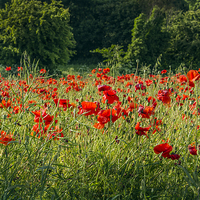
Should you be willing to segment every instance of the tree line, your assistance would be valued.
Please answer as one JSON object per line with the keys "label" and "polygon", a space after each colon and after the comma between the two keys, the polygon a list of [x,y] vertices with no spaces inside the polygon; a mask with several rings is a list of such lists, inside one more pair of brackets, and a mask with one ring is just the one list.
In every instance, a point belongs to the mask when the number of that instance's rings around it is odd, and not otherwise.
{"label": "tree line", "polygon": [[[159,58],[162,62],[162,66],[166,68],[170,65],[174,68],[183,63],[187,66],[198,67],[199,50],[198,52],[199,44],[200,24],[199,20],[200,16],[200,0],[97,0],[65,0],[61,1],[49,0],[0,0],[0,49],[1,51],[0,62],[7,65],[16,63],[25,49],[31,57],[40,60],[41,65],[50,66],[54,67],[59,64],[65,64],[70,61],[73,62],[92,62],[96,63],[102,60],[102,56],[109,57],[108,53],[113,50],[114,45],[119,47],[114,51],[121,51],[118,61],[125,65],[138,59],[145,65],[155,64]],[[92,54],[90,50],[95,50],[101,54]]]}

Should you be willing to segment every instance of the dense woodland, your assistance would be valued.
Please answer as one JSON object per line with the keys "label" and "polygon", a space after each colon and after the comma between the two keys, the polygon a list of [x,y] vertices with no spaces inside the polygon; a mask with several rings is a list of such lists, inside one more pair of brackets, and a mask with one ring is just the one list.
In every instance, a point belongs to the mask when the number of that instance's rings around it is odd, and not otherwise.
{"label": "dense woodland", "polygon": [[[73,40],[70,35],[71,43],[68,45],[69,49],[74,47],[73,52],[68,56],[67,63],[70,56],[70,62],[88,63],[97,63],[102,61],[102,57],[112,59],[108,57],[116,52],[118,56],[117,61],[126,66],[138,59],[144,65],[149,65],[154,66],[156,62],[160,62],[163,68],[168,68],[170,64],[174,69],[182,64],[187,67],[192,66],[193,68],[199,67],[200,47],[200,9],[200,0],[109,0],[63,0],[62,2],[64,9],[68,9],[70,15],[69,22],[70,31],[73,33]],[[5,19],[8,21],[5,16],[10,20],[10,15],[5,15],[5,4],[12,2],[17,5],[16,1],[8,0],[1,0],[0,3],[1,8],[0,17],[0,34],[4,36],[0,38],[2,42],[1,49],[5,48],[5,44],[9,46],[9,40],[5,40],[5,34],[2,34],[5,28],[5,23],[1,23]],[[58,48],[54,53],[57,57],[49,63],[47,61],[43,62],[44,65],[53,64],[65,64],[66,62],[59,62],[59,57],[56,53],[60,52]],[[41,58],[41,53],[36,52],[32,53],[29,51],[35,51],[30,47],[28,53],[37,59]],[[19,54],[26,50],[23,44],[14,58],[12,63],[19,58]],[[57,48],[49,43],[56,41],[52,39],[45,42],[52,48]],[[10,58],[4,54],[3,58],[0,63],[6,64],[5,59]],[[51,4],[52,0],[42,0],[43,3]],[[25,2],[26,5],[33,1],[17,0],[19,2]],[[90,52],[95,50],[101,54]],[[14,26],[11,22],[9,26]],[[50,54],[50,50],[46,52]],[[15,49],[18,47],[14,45]],[[40,1],[34,1],[38,3]],[[25,44],[29,42],[27,40]]]}

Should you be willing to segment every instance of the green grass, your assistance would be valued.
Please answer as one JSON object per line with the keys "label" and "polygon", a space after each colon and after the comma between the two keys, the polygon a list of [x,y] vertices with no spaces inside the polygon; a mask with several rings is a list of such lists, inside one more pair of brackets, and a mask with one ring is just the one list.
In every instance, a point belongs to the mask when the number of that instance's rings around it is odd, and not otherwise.
{"label": "green grass", "polygon": [[92,70],[93,69],[97,67],[97,65],[91,64],[93,65],[79,64],[68,64],[70,65],[62,66],[58,66],[58,70],[61,70],[64,76],[70,74],[79,74],[90,73]]}

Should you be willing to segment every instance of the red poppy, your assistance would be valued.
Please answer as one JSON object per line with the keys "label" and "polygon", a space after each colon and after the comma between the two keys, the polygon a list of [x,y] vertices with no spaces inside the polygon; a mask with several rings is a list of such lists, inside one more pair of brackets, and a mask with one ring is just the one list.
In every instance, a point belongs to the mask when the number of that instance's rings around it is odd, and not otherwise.
{"label": "red poppy", "polygon": [[187,77],[185,75],[181,75],[177,78],[177,82],[182,83],[187,82]]}
{"label": "red poppy", "polygon": [[46,70],[45,69],[41,69],[40,72],[41,74],[45,74],[46,72]]}
{"label": "red poppy", "polygon": [[33,79],[33,75],[31,73],[29,76],[30,79]]}
{"label": "red poppy", "polygon": [[60,137],[64,137],[64,134],[62,133],[63,129],[62,128],[60,129],[59,130],[58,126],[54,126],[56,127],[52,127],[49,134],[47,135],[48,139],[54,138],[52,139],[57,140],[59,140]]}
{"label": "red poppy", "polygon": [[[40,110],[36,111],[32,111],[33,114],[35,114],[34,122],[38,122],[36,123],[40,122],[43,122],[44,120],[45,124],[46,125],[50,124],[53,120],[54,116],[50,116],[50,115],[46,113],[47,108],[46,107],[43,111],[42,109],[42,114]],[[54,121],[57,122],[57,121],[58,120]]]}
{"label": "red poppy", "polygon": [[98,129],[100,129],[104,128],[105,124],[111,121],[109,120],[112,119],[113,124],[120,116],[121,115],[117,115],[117,111],[113,109],[111,110],[112,109],[108,109],[106,110],[101,110],[98,114],[97,120],[99,123],[94,124],[94,127]]}
{"label": "red poppy", "polygon": [[112,88],[110,86],[106,85],[98,85],[97,87],[99,92],[108,90],[112,90]]}
{"label": "red poppy", "polygon": [[107,99],[107,103],[110,104],[114,103],[115,101],[119,101],[119,97],[116,95],[116,91],[114,90],[107,90],[103,92],[104,96],[103,97],[103,103],[105,103]]}
{"label": "red poppy", "polygon": [[145,90],[146,88],[147,87],[143,85],[143,83],[139,84],[136,84],[135,87],[135,92],[138,90]]}
{"label": "red poppy", "polygon": [[96,71],[96,69],[93,69],[92,71],[93,75]]}
{"label": "red poppy", "polygon": [[187,74],[187,76],[189,80],[189,81],[194,82],[196,80],[200,79],[200,75],[197,70],[190,70]]}
{"label": "red poppy", "polygon": [[68,99],[54,99],[54,101],[57,107],[58,104],[60,106],[58,107],[63,107],[65,112],[67,108],[74,107],[74,105],[70,104]]}
{"label": "red poppy", "polygon": [[138,107],[138,104],[133,102],[130,102],[129,104],[129,108],[127,108],[131,111],[134,111],[132,110]]}
{"label": "red poppy", "polygon": [[197,155],[197,150],[193,142],[192,144],[188,146],[189,151],[191,155]]}
{"label": "red poppy", "polygon": [[136,134],[137,134],[141,136],[141,135],[145,135],[148,139],[147,132],[147,130],[148,132],[151,127],[151,125],[149,125],[149,126],[144,128],[140,127],[140,122],[137,122],[136,126],[135,127],[136,131],[137,129]]}
{"label": "red poppy", "polygon": [[162,69],[161,74],[163,74],[167,73],[167,70],[163,70]]}
{"label": "red poppy", "polygon": [[18,67],[18,70],[16,71],[22,71],[23,69],[23,67]]}
{"label": "red poppy", "polygon": [[146,106],[144,109],[144,106],[140,105],[138,110],[139,116],[141,116],[143,118],[150,118],[150,116],[155,114],[154,111],[154,107],[152,106]]}
{"label": "red poppy", "polygon": [[79,110],[78,114],[80,115],[82,114],[86,116],[94,114],[97,115],[97,113],[101,110],[100,108],[100,104],[97,102],[87,102],[85,101],[80,104],[82,105],[78,107],[79,109]]}
{"label": "red poppy", "polygon": [[5,108],[3,107],[7,108],[11,106],[11,102],[10,98],[7,102],[3,99],[1,103],[0,104],[0,108]]}
{"label": "red poppy", "polygon": [[8,143],[15,140],[12,136],[11,134],[6,134],[6,132],[2,131],[1,132],[0,143],[5,145],[5,146],[10,144]]}
{"label": "red poppy", "polygon": [[162,153],[162,156],[165,158],[170,158],[170,155],[169,154],[172,150],[173,149],[172,146],[171,146],[167,143],[163,143],[165,144],[160,144],[154,147],[154,151],[157,155],[158,154]]}
{"label": "red poppy", "polygon": [[173,153],[170,155],[170,158],[173,160],[178,160],[180,157],[180,155]]}
{"label": "red poppy", "polygon": [[110,70],[109,68],[105,68],[107,69],[103,69],[103,73],[105,74],[111,71]]}
{"label": "red poppy", "polygon": [[7,71],[11,71],[11,67],[6,67],[5,71],[6,70]]}
{"label": "red poppy", "polygon": [[150,104],[152,101],[152,106],[154,109],[157,105],[156,99],[151,96],[149,97],[147,98],[149,99],[147,99]]}
{"label": "red poppy", "polygon": [[159,90],[158,93],[157,97],[158,99],[159,100],[163,102],[163,104],[170,104],[171,100],[170,95],[169,97],[170,94],[168,90]]}

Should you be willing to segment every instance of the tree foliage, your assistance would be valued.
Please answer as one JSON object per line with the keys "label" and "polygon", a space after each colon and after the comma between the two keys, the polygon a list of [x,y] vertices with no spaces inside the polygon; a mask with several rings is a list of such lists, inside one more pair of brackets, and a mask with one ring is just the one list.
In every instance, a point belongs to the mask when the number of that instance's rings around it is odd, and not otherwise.
{"label": "tree foliage", "polygon": [[134,24],[134,19],[139,15],[141,11],[138,5],[138,1],[136,0],[87,0],[83,1],[77,0],[63,0],[63,4],[68,7],[71,15],[71,19],[70,24],[73,28],[74,37],[77,43],[76,49],[77,55],[74,59],[78,59],[82,58],[87,59],[87,58],[96,57],[96,55],[90,53],[90,51],[99,48],[107,48],[113,44],[123,46],[126,48],[131,41],[131,30]]}
{"label": "tree foliage", "polygon": [[45,3],[35,0],[12,0],[11,4],[6,4],[5,9],[0,9],[0,48],[1,52],[0,59],[1,63],[8,65],[19,63],[20,57],[25,50],[32,59],[40,60],[40,66],[46,66],[50,67],[55,66],[59,64],[63,64],[68,62],[73,51],[70,49],[74,47],[74,42],[73,35],[71,31],[69,24],[70,17],[68,9],[64,9],[60,1],[54,1],[50,4]]}
{"label": "tree foliage", "polygon": [[[74,45],[73,32],[76,43],[76,55],[70,59],[73,61],[85,62],[85,60],[92,58],[90,61],[98,62],[103,60],[102,57],[108,57],[114,52],[120,53],[115,47],[123,48],[125,52],[124,62],[135,62],[136,59],[145,64],[154,66],[158,58],[162,61],[163,68],[170,65],[177,67],[183,62],[187,65],[198,65],[199,19],[199,14],[200,0],[99,0],[62,0],[62,5],[59,0],[43,0],[39,1],[33,0],[13,0],[12,3],[0,11],[0,47],[1,51],[0,62],[15,63],[19,58],[21,53],[25,50],[30,54],[32,58],[40,59],[43,65],[53,65],[66,63],[72,55],[71,49]],[[103,55],[100,57],[90,53],[91,50],[99,49],[95,51]],[[1,0],[0,7],[2,7],[4,2],[8,2],[12,0]],[[120,54],[121,58],[124,57]],[[71,17],[69,18],[69,12]]]}
{"label": "tree foliage", "polygon": [[165,17],[165,13],[158,7],[156,5],[152,11],[152,13],[149,18],[144,14],[143,13],[139,15],[140,16],[135,19],[134,27],[132,30],[132,41],[130,45],[129,44],[128,49],[125,56],[125,62],[130,62],[130,61],[139,59],[144,64],[155,64],[157,59],[160,55],[160,54],[164,54],[168,46],[168,42],[170,37],[168,33],[162,29]]}
{"label": "tree foliage", "polygon": [[200,63],[199,59],[200,55],[200,10],[195,10],[197,11],[188,11],[183,13],[183,12],[179,13],[169,25],[170,26],[169,30],[170,36],[171,34],[170,44],[169,48],[166,55],[167,55],[169,60],[176,66],[181,63],[185,63],[186,66],[193,65],[194,67],[199,65]]}

